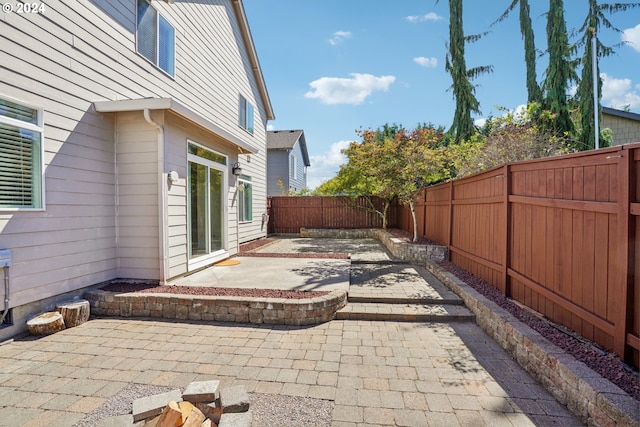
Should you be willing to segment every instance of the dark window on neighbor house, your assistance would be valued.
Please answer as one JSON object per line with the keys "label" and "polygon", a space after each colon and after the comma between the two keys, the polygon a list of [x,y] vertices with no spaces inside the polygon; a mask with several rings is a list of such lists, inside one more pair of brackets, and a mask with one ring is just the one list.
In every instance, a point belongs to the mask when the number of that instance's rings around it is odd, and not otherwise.
{"label": "dark window on neighbor house", "polygon": [[42,110],[37,109],[0,98],[0,208],[19,209],[30,208],[34,209],[43,207],[42,196],[42,135],[43,131],[42,116]]}
{"label": "dark window on neighbor house", "polygon": [[137,17],[137,51],[143,56],[168,74],[174,77],[175,71],[175,31],[172,25],[161,15],[150,4],[147,0],[138,0]]}
{"label": "dark window on neighbor house", "polygon": [[290,157],[290,175],[291,179],[297,179],[297,163],[295,155],[291,154]]}
{"label": "dark window on neighbor house", "polygon": [[240,95],[239,100],[239,126],[247,131],[252,134],[254,133],[254,109],[253,105],[249,102],[247,100],[244,96]]}

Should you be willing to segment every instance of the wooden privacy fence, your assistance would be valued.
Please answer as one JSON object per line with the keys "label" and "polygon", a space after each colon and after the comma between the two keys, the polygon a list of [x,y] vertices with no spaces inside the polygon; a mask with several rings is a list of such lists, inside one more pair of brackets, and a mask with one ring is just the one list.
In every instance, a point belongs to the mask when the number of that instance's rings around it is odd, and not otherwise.
{"label": "wooden privacy fence", "polygon": [[[268,197],[269,224],[268,233],[299,233],[301,227],[312,228],[382,228],[382,219],[378,214],[364,209],[370,208],[370,202],[364,197],[355,198],[343,197],[304,196],[299,197],[281,197]],[[395,212],[393,208],[389,208],[389,218],[390,224],[394,225]],[[373,199],[374,206],[378,209],[382,209],[383,203],[381,199]]]}
{"label": "wooden privacy fence", "polygon": [[[636,235],[640,222],[640,143],[565,156],[509,164],[479,174],[426,188],[417,199],[418,230],[425,238],[447,245],[452,262],[481,278],[512,298],[608,349],[612,349],[628,363],[637,366],[640,346],[640,305],[636,301],[640,296],[640,242]],[[407,208],[401,207],[398,213],[398,225],[411,232],[413,227]]]}

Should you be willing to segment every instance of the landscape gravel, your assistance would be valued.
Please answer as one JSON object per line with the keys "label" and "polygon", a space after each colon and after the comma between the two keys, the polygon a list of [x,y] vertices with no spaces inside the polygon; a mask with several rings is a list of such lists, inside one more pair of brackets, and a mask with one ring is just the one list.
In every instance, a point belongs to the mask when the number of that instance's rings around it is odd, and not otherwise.
{"label": "landscape gravel", "polygon": [[140,384],[135,384],[131,383],[126,386],[119,392],[113,396],[103,404],[88,414],[72,427],[92,427],[97,425],[101,420],[112,417],[122,415],[131,414],[132,410],[133,401],[143,397],[164,393],[176,389],[174,387]]}
{"label": "landscape gravel", "polygon": [[553,343],[623,390],[636,400],[640,401],[640,376],[638,372],[622,362],[616,354],[606,351],[595,344],[581,337],[575,336],[570,332],[546,319],[537,316],[521,308],[512,300],[506,297],[498,290],[489,284],[450,262],[444,262],[439,264],[470,286],[532,328]]}
{"label": "landscape gravel", "polygon": [[252,427],[323,427],[331,425],[331,419],[334,406],[334,402],[327,400],[282,395],[254,393],[250,395],[250,409],[253,418],[252,423]]}
{"label": "landscape gravel", "polygon": [[[331,418],[334,406],[333,401],[318,399],[297,397],[284,395],[250,393],[250,410],[252,414],[252,427],[323,427],[331,424]],[[134,400],[144,397],[167,392],[175,388],[170,387],[140,384],[129,384],[99,407],[77,422],[73,427],[90,427],[98,425],[102,420],[115,416],[131,414]]]}

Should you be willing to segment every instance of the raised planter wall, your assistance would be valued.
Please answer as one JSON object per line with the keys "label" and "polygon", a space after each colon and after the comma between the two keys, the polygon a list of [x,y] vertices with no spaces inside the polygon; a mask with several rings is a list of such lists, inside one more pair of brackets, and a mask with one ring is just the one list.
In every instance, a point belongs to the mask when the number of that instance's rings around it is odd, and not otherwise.
{"label": "raised planter wall", "polygon": [[551,342],[527,325],[521,322],[508,312],[435,263],[427,263],[425,267],[462,298],[465,304],[476,316],[476,321],[481,328],[505,349],[528,373],[545,387],[560,403],[564,405],[588,426],[637,426],[640,419],[640,404],[621,389]]}
{"label": "raised planter wall", "polygon": [[83,297],[90,302],[92,314],[100,316],[145,317],[184,320],[196,320],[260,324],[301,325],[309,325],[323,323],[333,319],[336,311],[345,306],[347,302],[346,292],[333,291],[323,296],[305,299],[257,298],[205,296],[196,297],[188,295],[168,294],[122,293],[109,292],[101,290],[93,290],[85,293]]}
{"label": "raised planter wall", "polygon": [[445,261],[447,258],[447,247],[438,245],[418,245],[406,242],[394,237],[385,230],[381,229],[314,229],[300,228],[300,237],[313,238],[374,238],[380,241],[392,254],[395,257],[405,261],[418,263],[422,264],[428,260],[435,261]]}

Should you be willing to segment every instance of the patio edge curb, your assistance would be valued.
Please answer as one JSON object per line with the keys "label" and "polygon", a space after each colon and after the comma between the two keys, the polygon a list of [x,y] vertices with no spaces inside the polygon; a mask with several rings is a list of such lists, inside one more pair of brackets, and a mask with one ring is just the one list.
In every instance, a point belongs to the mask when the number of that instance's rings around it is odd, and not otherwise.
{"label": "patio edge curb", "polygon": [[564,405],[583,422],[589,425],[602,426],[618,425],[637,426],[640,418],[640,404],[618,387],[549,341],[537,332],[488,299],[454,275],[432,261],[427,261],[426,268],[462,298],[469,309],[476,314],[476,323],[511,355],[530,375],[544,386],[560,403]]}

